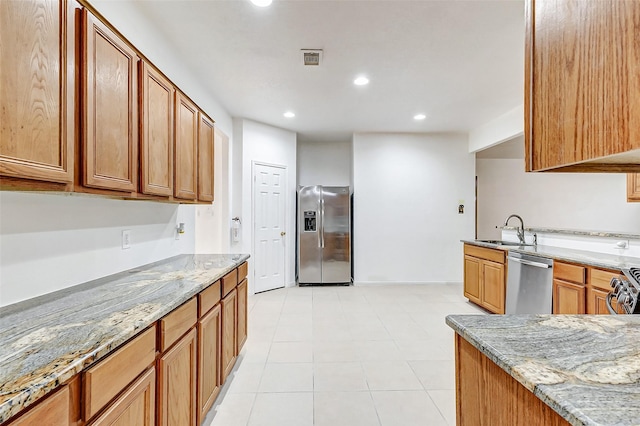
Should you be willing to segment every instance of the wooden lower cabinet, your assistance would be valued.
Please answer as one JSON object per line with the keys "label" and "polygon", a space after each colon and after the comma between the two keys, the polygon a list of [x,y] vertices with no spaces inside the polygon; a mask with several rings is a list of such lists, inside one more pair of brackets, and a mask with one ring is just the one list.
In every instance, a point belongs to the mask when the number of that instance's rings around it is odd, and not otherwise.
{"label": "wooden lower cabinet", "polygon": [[606,297],[609,292],[596,288],[588,288],[587,291],[587,314],[610,314],[606,306]]}
{"label": "wooden lower cabinet", "polygon": [[505,255],[504,251],[469,245],[465,245],[464,268],[464,296],[473,302],[494,313],[504,314],[505,310],[506,286],[506,274]]}
{"label": "wooden lower cabinet", "polygon": [[236,327],[237,337],[237,346],[236,353],[239,354],[247,338],[247,317],[248,311],[247,307],[248,289],[248,282],[245,278],[237,287],[237,323]]}
{"label": "wooden lower cabinet", "polygon": [[222,332],[221,384],[223,384],[231,371],[236,361],[237,337],[236,327],[237,321],[237,290],[233,289],[221,302]]}
{"label": "wooden lower cabinet", "polygon": [[498,425],[521,426],[539,425],[552,426],[564,426],[570,424],[563,418],[468,342],[456,333],[455,338],[456,357],[455,361],[456,373],[456,426],[489,426]]}
{"label": "wooden lower cabinet", "polygon": [[482,266],[482,281],[483,285],[482,306],[494,313],[504,314],[505,310],[506,287],[505,274],[505,268],[504,264],[483,260],[481,264]]}
{"label": "wooden lower cabinet", "polygon": [[198,424],[200,424],[213,404],[220,391],[220,373],[221,329],[221,306],[218,304],[198,321],[198,420]]}
{"label": "wooden lower cabinet", "polygon": [[156,380],[155,367],[149,369],[124,392],[116,400],[107,410],[91,423],[91,426],[155,426],[155,396]]}
{"label": "wooden lower cabinet", "polygon": [[30,426],[34,425],[51,426],[69,426],[70,422],[70,393],[69,386],[65,386],[52,395],[47,397],[26,413],[15,420],[8,423],[7,426]]}
{"label": "wooden lower cabinet", "polygon": [[480,283],[481,267],[481,260],[470,256],[464,256],[464,296],[468,298],[472,302],[478,304],[482,304],[481,299]]}
{"label": "wooden lower cabinet", "polygon": [[586,312],[585,305],[585,286],[581,284],[577,284],[557,279],[553,279],[553,314],[583,314]]}
{"label": "wooden lower cabinet", "polygon": [[157,409],[159,426],[191,426],[196,425],[197,417],[196,385],[197,381],[196,373],[197,369],[196,365],[197,359],[196,330],[193,328],[158,360],[157,365],[158,382]]}

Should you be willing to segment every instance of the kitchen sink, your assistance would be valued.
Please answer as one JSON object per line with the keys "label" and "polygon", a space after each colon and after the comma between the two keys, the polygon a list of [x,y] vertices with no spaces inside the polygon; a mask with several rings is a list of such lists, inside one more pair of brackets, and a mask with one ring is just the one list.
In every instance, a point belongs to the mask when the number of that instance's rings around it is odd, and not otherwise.
{"label": "kitchen sink", "polygon": [[518,242],[511,241],[497,240],[475,240],[478,242],[491,244],[509,246],[534,246],[534,244],[526,244],[528,243],[523,244]]}

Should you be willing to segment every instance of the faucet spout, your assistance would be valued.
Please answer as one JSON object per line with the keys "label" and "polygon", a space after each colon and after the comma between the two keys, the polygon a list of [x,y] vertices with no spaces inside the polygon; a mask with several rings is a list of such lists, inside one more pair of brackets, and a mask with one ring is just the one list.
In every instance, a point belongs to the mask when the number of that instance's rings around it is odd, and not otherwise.
{"label": "faucet spout", "polygon": [[517,234],[519,241],[521,244],[525,244],[524,231],[524,225],[523,220],[520,216],[515,214],[511,214],[505,221],[504,226],[508,226],[509,219],[514,218],[514,217],[520,221],[520,226],[517,230]]}

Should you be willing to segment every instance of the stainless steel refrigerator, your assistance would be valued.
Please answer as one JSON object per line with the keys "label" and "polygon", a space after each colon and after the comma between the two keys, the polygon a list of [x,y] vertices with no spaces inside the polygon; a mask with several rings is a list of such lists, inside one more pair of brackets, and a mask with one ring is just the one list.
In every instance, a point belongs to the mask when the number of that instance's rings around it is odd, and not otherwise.
{"label": "stainless steel refrigerator", "polygon": [[350,187],[307,186],[299,186],[298,191],[298,217],[297,258],[298,280],[299,284],[350,284],[352,279],[351,272],[351,196]]}

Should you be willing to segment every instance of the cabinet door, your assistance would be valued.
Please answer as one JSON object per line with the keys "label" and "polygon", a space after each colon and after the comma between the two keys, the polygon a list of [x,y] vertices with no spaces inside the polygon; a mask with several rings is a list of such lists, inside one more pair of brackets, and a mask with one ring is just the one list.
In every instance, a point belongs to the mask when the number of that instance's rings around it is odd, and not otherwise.
{"label": "cabinet door", "polygon": [[164,196],[171,196],[173,192],[173,159],[174,129],[174,112],[175,90],[172,84],[155,69],[144,61],[140,61],[140,99],[141,103],[140,114],[141,131],[140,136],[140,160],[141,192],[145,194]]}
{"label": "cabinet door", "polygon": [[[597,1],[569,0],[546,1],[542,0],[528,0],[526,8],[525,93],[525,127],[526,167],[527,171],[551,169],[640,148],[640,81],[637,77],[637,71],[640,67],[637,20],[640,13],[640,1],[601,0]],[[603,169],[623,171],[614,165],[608,165]],[[627,158],[623,163],[638,163]]]}
{"label": "cabinet door", "polygon": [[28,412],[14,421],[9,422],[7,426],[28,426],[35,425],[58,426],[69,426],[70,422],[69,409],[70,411],[70,394],[69,387],[65,386],[52,395],[47,397]]}
{"label": "cabinet door", "polygon": [[197,356],[196,339],[196,329],[191,330],[158,360],[158,426],[191,426],[196,425],[197,410],[196,391],[197,384],[196,369]]}
{"label": "cabinet door", "polygon": [[198,200],[205,202],[212,202],[214,198],[214,127],[213,120],[211,120],[203,114],[199,113],[200,118],[199,123],[198,168]]}
{"label": "cabinet door", "polygon": [[481,281],[480,259],[465,255],[464,260],[464,296],[468,298],[472,303],[481,304]]}
{"label": "cabinet door", "polygon": [[220,390],[220,367],[221,345],[221,309],[219,304],[198,321],[198,370],[199,374],[198,387],[199,415],[198,424],[200,424],[213,404]]}
{"label": "cabinet door", "polygon": [[481,263],[482,267],[482,306],[495,313],[504,314],[505,302],[505,282],[504,265],[497,263],[483,260]]}
{"label": "cabinet door", "polygon": [[627,174],[627,202],[640,202],[640,173],[635,173],[631,174]]}
{"label": "cabinet door", "polygon": [[0,5],[0,48],[2,55],[0,70],[0,175],[66,183],[73,182],[74,160],[74,39],[75,33],[73,7],[67,0],[1,0]]}
{"label": "cabinet door", "polygon": [[141,426],[155,426],[155,397],[156,377],[154,368],[150,368],[123,393],[116,399],[112,405],[91,424],[93,426],[128,426],[132,425]]}
{"label": "cabinet door", "polygon": [[584,285],[576,284],[554,278],[553,283],[553,314],[582,314],[586,313],[585,306],[586,293]]}
{"label": "cabinet door", "polygon": [[245,278],[237,287],[237,349],[236,353],[239,354],[247,338],[247,320],[248,288],[248,282]]}
{"label": "cabinet door", "polygon": [[175,170],[174,195],[177,198],[192,200],[196,200],[197,180],[197,166],[196,162],[197,158],[198,132],[198,111],[194,104],[178,91],[176,91],[175,114],[175,151],[174,149],[175,160],[174,164]]}
{"label": "cabinet door", "polygon": [[[586,314],[606,315],[610,314],[607,308],[606,303],[607,291],[589,286],[586,295],[587,307]],[[619,314],[626,314],[623,308],[618,306],[614,297],[612,303],[613,306]]]}
{"label": "cabinet door", "polygon": [[121,38],[85,9],[83,9],[84,23],[84,65],[82,86],[84,95],[83,122],[83,184],[90,187],[132,192],[137,190],[138,135],[137,54]]}
{"label": "cabinet door", "polygon": [[221,302],[222,316],[222,349],[221,372],[221,383],[223,384],[231,371],[236,361],[237,337],[236,327],[237,321],[237,289],[234,288]]}

